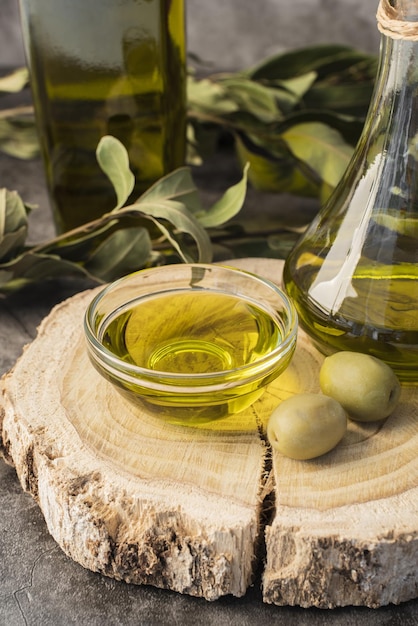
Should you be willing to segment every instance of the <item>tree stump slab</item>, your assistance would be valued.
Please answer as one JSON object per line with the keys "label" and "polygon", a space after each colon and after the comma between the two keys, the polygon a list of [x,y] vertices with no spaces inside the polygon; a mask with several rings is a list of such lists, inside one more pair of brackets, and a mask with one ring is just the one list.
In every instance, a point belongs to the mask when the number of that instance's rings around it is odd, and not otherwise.
{"label": "tree stump slab", "polygon": [[[126,401],[90,364],[85,347],[82,322],[85,310],[97,289],[78,294],[56,306],[39,326],[37,338],[27,346],[12,370],[1,379],[1,446],[4,458],[14,466],[23,488],[37,500],[50,532],[62,549],[84,567],[126,582],[152,585],[211,600],[230,594],[239,597],[244,595],[260,562],[265,565],[262,577],[263,601],[274,604],[325,607],[357,605],[376,607],[418,597],[418,387],[404,387],[398,410],[384,422],[368,424],[350,423],[347,435],[335,450],[311,462],[292,461],[270,450],[264,434],[270,412],[285,398],[297,392],[319,392],[318,375],[323,358],[311,345],[303,331],[299,331],[297,350],[290,366],[251,408],[233,417],[193,428],[165,423]],[[257,273],[277,282],[281,280],[282,262],[269,259],[243,259],[229,263]]]}

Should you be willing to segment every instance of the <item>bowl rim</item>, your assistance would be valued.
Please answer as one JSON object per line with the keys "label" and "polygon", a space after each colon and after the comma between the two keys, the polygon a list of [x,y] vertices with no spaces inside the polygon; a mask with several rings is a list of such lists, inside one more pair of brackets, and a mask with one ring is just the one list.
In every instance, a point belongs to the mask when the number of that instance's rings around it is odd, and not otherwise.
{"label": "bowl rim", "polygon": [[[203,263],[179,263],[142,269],[126,275],[106,285],[99,293],[94,296],[88,305],[84,315],[84,331],[90,353],[94,354],[97,362],[105,369],[110,366],[117,374],[122,375],[124,380],[132,375],[132,382],[138,382],[139,376],[142,383],[146,381],[154,386],[157,378],[160,382],[157,386],[164,390],[167,384],[171,388],[182,381],[184,383],[192,380],[203,384],[189,387],[196,393],[204,387],[212,387],[218,383],[224,387],[229,384],[233,387],[236,382],[242,384],[243,380],[243,372],[248,371],[253,374],[244,380],[249,382],[264,375],[269,365],[275,363],[277,356],[284,356],[293,349],[297,339],[298,319],[296,308],[291,299],[282,288],[270,280],[251,272],[225,264]],[[93,312],[102,299],[111,291],[129,280],[146,273],[152,273],[156,270],[187,268],[192,267],[214,270],[220,269],[256,280],[272,290],[275,294],[279,296],[287,311],[289,331],[279,345],[270,352],[251,363],[242,365],[231,369],[220,370],[215,372],[193,374],[150,369],[124,361],[118,357],[101,343],[93,329]],[[228,382],[224,381],[228,375]],[[258,302],[254,299],[254,305]],[[248,302],[252,299],[247,297]]]}

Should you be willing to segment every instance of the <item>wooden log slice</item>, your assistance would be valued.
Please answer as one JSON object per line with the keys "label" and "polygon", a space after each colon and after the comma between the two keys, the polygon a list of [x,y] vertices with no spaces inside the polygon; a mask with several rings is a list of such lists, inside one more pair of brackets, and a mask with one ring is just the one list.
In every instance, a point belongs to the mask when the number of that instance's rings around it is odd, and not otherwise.
{"label": "wooden log slice", "polygon": [[202,427],[189,428],[166,423],[127,401],[97,373],[88,359],[83,332],[83,318],[86,307],[97,290],[80,293],[57,306],[40,326],[37,337],[26,349],[14,368],[3,380],[3,409],[2,442],[5,458],[14,465],[23,488],[36,497],[51,534],[68,555],[87,568],[130,583],[149,584],[213,600],[227,594],[242,596],[251,582],[260,532],[260,509],[267,475],[265,471],[267,447],[259,435],[256,414],[251,412]]}
{"label": "wooden log slice", "polygon": [[[351,604],[373,606],[404,601],[418,596],[418,458],[417,389],[404,388],[400,408],[386,422],[362,425],[351,423],[346,437],[334,451],[312,462],[294,462],[270,451],[265,440],[265,427],[271,411],[285,398],[300,391],[318,392],[318,373],[322,358],[301,330],[293,363],[252,407],[234,417],[193,428],[164,423],[129,403],[98,375],[86,356],[82,325],[83,313],[95,290],[72,297],[54,309],[41,324],[37,337],[25,350],[13,369],[1,381],[2,448],[5,459],[14,465],[23,488],[36,497],[52,536],[69,556],[91,570],[132,583],[149,584],[213,600],[227,594],[242,596],[252,581],[259,550],[265,499],[274,485],[276,509],[266,529],[266,563],[262,584],[265,603],[328,607]],[[248,259],[230,262],[280,282],[282,263],[274,260]]]}
{"label": "wooden log slice", "polygon": [[[349,605],[362,605],[375,608],[391,603],[395,604],[418,597],[418,386],[402,388],[401,402],[393,414],[383,422],[365,423],[349,422],[348,432],[339,445],[330,453],[309,462],[293,461],[274,452],[273,459],[276,505],[274,520],[266,529],[267,558],[263,578],[263,597],[265,602],[281,605],[328,608]],[[311,384],[302,376],[299,390],[319,392],[318,370],[324,357],[318,356],[318,367]]]}

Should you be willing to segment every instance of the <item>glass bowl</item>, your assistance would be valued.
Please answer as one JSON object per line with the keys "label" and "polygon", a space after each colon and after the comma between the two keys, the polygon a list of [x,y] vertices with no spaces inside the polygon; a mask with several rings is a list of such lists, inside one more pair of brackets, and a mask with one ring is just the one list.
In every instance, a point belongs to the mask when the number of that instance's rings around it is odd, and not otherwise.
{"label": "glass bowl", "polygon": [[243,410],[259,398],[268,384],[279,376],[289,364],[295,349],[297,332],[297,315],[293,304],[282,290],[271,282],[248,272],[220,265],[204,264],[177,264],[141,270],[120,279],[107,286],[93,298],[86,311],[84,326],[90,360],[99,372],[130,400],[168,421],[195,424],[225,417]]}

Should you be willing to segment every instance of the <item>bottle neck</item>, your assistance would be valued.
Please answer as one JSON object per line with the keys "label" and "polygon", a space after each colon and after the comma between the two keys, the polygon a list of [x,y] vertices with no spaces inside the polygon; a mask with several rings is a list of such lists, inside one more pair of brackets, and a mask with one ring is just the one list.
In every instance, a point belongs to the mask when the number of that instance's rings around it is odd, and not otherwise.
{"label": "bottle neck", "polygon": [[[374,94],[366,123],[368,127],[367,133],[375,137],[375,133],[388,135],[392,132],[399,133],[410,141],[416,144],[417,120],[416,115],[418,96],[418,21],[408,21],[412,18],[418,19],[418,0],[380,0],[377,16],[378,27],[381,32],[381,47]],[[408,15],[408,20],[403,18]]]}
{"label": "bottle neck", "polygon": [[418,6],[416,0],[392,0],[392,3],[399,16],[398,19],[406,21],[414,22],[418,22]]}
{"label": "bottle neck", "polygon": [[407,39],[394,39],[382,34],[381,45],[380,65],[377,80],[385,83],[386,88],[397,93],[405,90],[409,93],[411,97],[417,97],[418,75],[418,40],[414,41]]}

